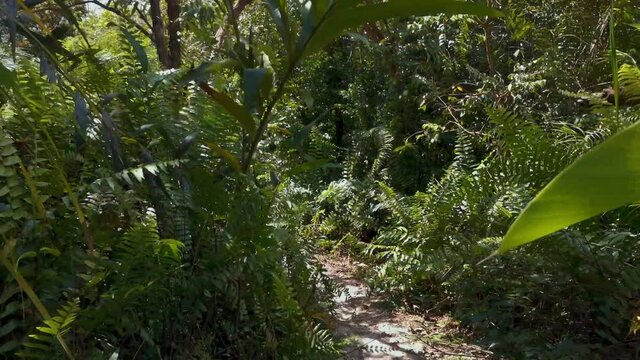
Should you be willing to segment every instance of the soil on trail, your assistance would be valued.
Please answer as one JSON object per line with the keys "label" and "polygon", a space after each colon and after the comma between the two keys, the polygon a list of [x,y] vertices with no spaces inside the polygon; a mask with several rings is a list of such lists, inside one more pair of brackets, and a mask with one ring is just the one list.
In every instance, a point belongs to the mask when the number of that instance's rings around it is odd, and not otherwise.
{"label": "soil on trail", "polygon": [[333,317],[333,332],[337,339],[346,345],[341,359],[355,360],[376,359],[491,359],[491,352],[474,345],[467,344],[452,335],[451,320],[443,317],[428,319],[402,312],[385,309],[382,296],[371,294],[366,284],[356,276],[358,265],[349,259],[332,255],[322,255],[321,259],[328,275],[343,291],[336,299],[336,311]]}

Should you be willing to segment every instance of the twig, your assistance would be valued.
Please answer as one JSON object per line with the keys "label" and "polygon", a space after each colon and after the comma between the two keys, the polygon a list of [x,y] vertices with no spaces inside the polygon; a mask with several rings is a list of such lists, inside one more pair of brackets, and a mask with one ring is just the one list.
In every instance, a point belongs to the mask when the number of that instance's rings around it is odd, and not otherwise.
{"label": "twig", "polygon": [[360,345],[353,349],[349,351],[344,353],[340,358],[341,359],[346,359],[348,355],[357,351],[363,349],[368,345],[377,340],[375,339],[373,339],[368,342],[364,344]]}
{"label": "twig", "polygon": [[89,1],[85,1],[78,3],[72,5],[76,5],[90,3],[100,7],[107,11],[111,12],[116,15],[122,18],[137,29],[148,38],[153,40],[153,36],[149,31],[137,22],[132,19],[119,9],[110,6],[110,2],[107,2],[107,4],[103,4],[97,0],[91,0]]}
{"label": "twig", "polygon": [[[435,346],[430,342],[419,335],[415,335],[416,338],[421,341],[432,349],[433,349],[445,355],[450,356],[464,357],[478,359],[483,357],[476,355],[471,355],[459,353],[455,353],[440,349]],[[494,353],[488,352],[488,354],[492,354]]]}

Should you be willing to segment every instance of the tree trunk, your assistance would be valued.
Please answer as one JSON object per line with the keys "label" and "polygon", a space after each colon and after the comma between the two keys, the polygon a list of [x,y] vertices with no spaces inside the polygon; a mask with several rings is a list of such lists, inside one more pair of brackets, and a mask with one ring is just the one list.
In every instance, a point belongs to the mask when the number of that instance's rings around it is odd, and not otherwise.
{"label": "tree trunk", "polygon": [[169,47],[170,63],[173,68],[179,68],[181,64],[181,51],[179,35],[180,27],[179,17],[180,15],[180,7],[179,0],[167,0],[168,29],[169,41]]}
{"label": "tree trunk", "polygon": [[491,24],[489,24],[489,19],[487,19],[483,26],[485,35],[485,47],[487,59],[488,67],[488,72],[492,75],[496,73],[495,66],[494,52],[493,48],[492,39],[492,32],[493,28]]}
{"label": "tree trunk", "polygon": [[167,69],[171,68],[171,60],[167,48],[165,38],[164,26],[160,4],[160,0],[150,0],[150,9],[152,21],[152,27],[153,37],[159,61],[163,68]]}
{"label": "tree trunk", "polygon": [[[482,24],[482,27],[484,31],[485,37],[485,47],[487,59],[488,66],[488,70],[491,75],[493,75],[496,73],[494,53],[493,44],[492,45],[493,37],[493,24],[492,26],[491,21],[488,16]],[[487,7],[493,7],[493,3],[492,0],[487,0]]]}

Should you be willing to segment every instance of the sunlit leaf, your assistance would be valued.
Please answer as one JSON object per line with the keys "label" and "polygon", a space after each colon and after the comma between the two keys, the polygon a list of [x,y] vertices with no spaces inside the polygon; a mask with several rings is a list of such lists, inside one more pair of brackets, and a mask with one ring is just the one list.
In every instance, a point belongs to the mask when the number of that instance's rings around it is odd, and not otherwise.
{"label": "sunlit leaf", "polygon": [[453,0],[433,0],[429,1],[419,0],[392,0],[378,4],[350,7],[339,11],[335,11],[320,24],[305,47],[303,56],[307,56],[318,51],[347,30],[372,22],[396,17],[411,16],[423,16],[441,14],[467,14],[483,16],[501,16],[500,12],[480,4]]}
{"label": "sunlit leaf", "polygon": [[340,165],[333,163],[326,159],[319,159],[315,160],[312,160],[301,164],[294,167],[289,171],[289,175],[296,175],[315,170],[325,168],[337,168],[341,167]]}
{"label": "sunlit leaf", "polygon": [[255,120],[249,114],[242,105],[238,104],[237,102],[227,95],[217,91],[208,86],[207,84],[201,83],[201,87],[207,94],[210,98],[220,105],[239,122],[242,127],[251,137],[255,136],[256,130]]}
{"label": "sunlit leaf", "polygon": [[56,248],[47,247],[44,247],[40,248],[40,251],[47,254],[50,254],[57,257],[61,255],[61,251]]}
{"label": "sunlit leaf", "polygon": [[640,123],[636,123],[610,138],[583,156],[563,171],[555,178],[533,199],[516,220],[505,236],[497,253],[502,253],[545,236],[573,224],[640,199]]}
{"label": "sunlit leaf", "polygon": [[57,335],[58,334],[58,330],[57,329],[53,329],[48,327],[36,327],[36,329],[44,333],[45,333],[53,335]]}
{"label": "sunlit leaf", "polygon": [[292,46],[293,42],[291,39],[291,32],[289,22],[289,17],[287,9],[286,0],[266,0],[265,3],[275,23],[277,29],[289,54],[291,54]]}
{"label": "sunlit leaf", "polygon": [[225,149],[214,143],[210,143],[206,145],[216,154],[223,159],[226,160],[233,169],[239,172],[241,171],[240,163],[236,157],[232,153]]}

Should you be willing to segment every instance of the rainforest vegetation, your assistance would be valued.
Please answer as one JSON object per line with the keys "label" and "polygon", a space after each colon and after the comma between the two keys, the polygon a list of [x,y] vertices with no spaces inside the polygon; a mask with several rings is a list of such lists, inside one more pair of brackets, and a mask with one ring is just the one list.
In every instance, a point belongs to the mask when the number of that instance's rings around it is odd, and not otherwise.
{"label": "rainforest vegetation", "polygon": [[358,260],[361,280],[391,309],[425,318],[449,318],[442,332],[454,331],[493,359],[637,359],[640,353],[640,180],[640,9],[637,0],[1,0],[0,5],[0,358],[88,359],[343,359],[345,342],[334,334],[331,319],[341,287],[327,275],[325,255]]}

